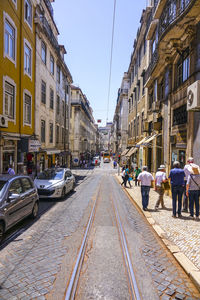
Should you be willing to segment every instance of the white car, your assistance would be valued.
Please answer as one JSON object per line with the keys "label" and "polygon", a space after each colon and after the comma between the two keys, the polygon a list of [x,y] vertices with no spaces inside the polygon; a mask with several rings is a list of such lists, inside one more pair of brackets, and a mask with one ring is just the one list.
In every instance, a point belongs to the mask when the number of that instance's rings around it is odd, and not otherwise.
{"label": "white car", "polygon": [[35,185],[37,188],[38,194],[40,198],[64,198],[65,195],[69,192],[74,190],[75,186],[75,178],[70,169],[64,168],[51,168],[43,171],[43,172],[38,174],[34,181]]}

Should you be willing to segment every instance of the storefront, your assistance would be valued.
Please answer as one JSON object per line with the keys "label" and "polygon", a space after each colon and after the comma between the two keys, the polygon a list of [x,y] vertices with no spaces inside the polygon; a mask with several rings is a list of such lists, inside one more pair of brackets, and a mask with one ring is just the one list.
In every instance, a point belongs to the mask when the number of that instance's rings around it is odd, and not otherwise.
{"label": "storefront", "polygon": [[15,172],[17,172],[17,141],[20,139],[16,137],[8,135],[9,136],[2,136],[2,138],[0,138],[0,173],[4,173],[6,172],[6,168],[10,165],[14,168]]}
{"label": "storefront", "polygon": [[185,166],[186,162],[186,157],[187,139],[187,132],[186,130],[184,131],[180,131],[175,134],[177,135],[173,135],[171,138],[171,169],[173,166],[173,162],[175,161],[179,161],[181,165],[181,169],[182,168]]}

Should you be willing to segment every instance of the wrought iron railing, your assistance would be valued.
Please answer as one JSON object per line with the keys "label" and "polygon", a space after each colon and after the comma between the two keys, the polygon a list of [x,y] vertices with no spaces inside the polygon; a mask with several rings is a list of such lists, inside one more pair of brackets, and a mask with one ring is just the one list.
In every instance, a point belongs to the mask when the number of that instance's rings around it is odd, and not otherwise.
{"label": "wrought iron railing", "polygon": [[158,48],[156,48],[152,55],[151,60],[147,69],[144,76],[145,82],[146,83],[157,63],[159,58],[158,52]]}
{"label": "wrought iron railing", "polygon": [[45,3],[50,12],[52,17],[53,17],[53,8],[50,1],[48,0],[44,0]]}
{"label": "wrought iron railing", "polygon": [[42,21],[43,28],[45,31],[50,41],[54,47],[58,52],[60,52],[59,49],[59,45],[57,40],[53,32],[49,23],[44,15],[41,15],[40,17],[41,23]]}

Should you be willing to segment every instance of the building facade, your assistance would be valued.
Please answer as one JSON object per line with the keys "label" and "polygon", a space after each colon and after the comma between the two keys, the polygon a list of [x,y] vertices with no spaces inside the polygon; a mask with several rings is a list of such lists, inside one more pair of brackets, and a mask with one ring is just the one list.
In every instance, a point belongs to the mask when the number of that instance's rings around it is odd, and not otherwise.
{"label": "building facade", "polygon": [[72,164],[76,166],[79,164],[79,160],[85,160],[89,161],[97,152],[98,140],[98,132],[97,127],[95,124],[90,104],[86,97],[83,93],[81,89],[72,85],[71,88],[71,107],[70,130],[70,143],[72,159]]}
{"label": "building facade", "polygon": [[5,168],[9,165],[12,165],[16,172],[21,172],[24,160],[24,148],[27,149],[28,145],[25,141],[31,138],[34,133],[35,119],[34,117],[35,97],[35,30],[34,17],[36,1],[32,0],[9,0],[0,2],[0,12],[1,16],[0,21],[0,50],[1,54],[0,59],[0,100],[0,173],[5,172]]}
{"label": "building facade", "polygon": [[[168,170],[172,167],[173,161],[178,160],[183,167],[189,156],[194,156],[195,162],[200,163],[199,147],[200,133],[199,121],[200,117],[198,104],[191,109],[188,104],[189,98],[188,91],[194,82],[198,87],[199,73],[199,50],[200,40],[199,36],[200,24],[200,1],[185,0],[179,1],[171,1],[154,1],[148,24],[149,29],[147,37],[150,42],[149,60],[149,64],[146,76],[146,85],[148,88],[148,122],[149,128],[156,131],[152,151],[148,155],[149,167],[151,164],[151,170],[155,171],[161,162],[165,164]],[[197,98],[193,89],[193,96]]]}

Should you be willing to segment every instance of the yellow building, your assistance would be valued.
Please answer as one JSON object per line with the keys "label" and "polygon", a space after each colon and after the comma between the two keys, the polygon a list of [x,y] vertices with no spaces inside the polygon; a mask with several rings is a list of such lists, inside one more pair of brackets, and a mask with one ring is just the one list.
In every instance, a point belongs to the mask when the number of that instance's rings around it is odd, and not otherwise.
{"label": "yellow building", "polygon": [[4,172],[8,164],[12,165],[17,173],[20,171],[20,166],[22,166],[24,161],[24,153],[28,153],[28,142],[30,138],[34,133],[34,116],[35,94],[35,30],[33,21],[35,8],[35,0],[1,0],[0,3],[0,173]]}

